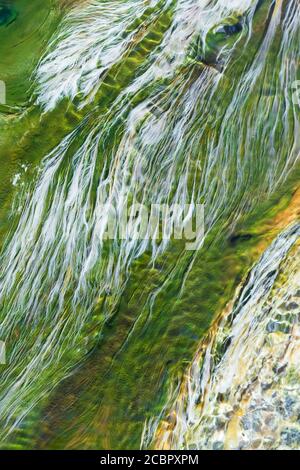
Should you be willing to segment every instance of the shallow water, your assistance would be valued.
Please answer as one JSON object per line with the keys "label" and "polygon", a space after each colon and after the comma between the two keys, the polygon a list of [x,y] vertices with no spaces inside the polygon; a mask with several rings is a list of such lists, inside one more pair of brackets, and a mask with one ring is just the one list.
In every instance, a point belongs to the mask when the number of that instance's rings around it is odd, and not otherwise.
{"label": "shallow water", "polygon": [[[174,397],[171,392],[184,374],[210,324],[233,296],[235,289],[274,238],[299,218],[293,197],[299,183],[299,110],[292,87],[299,77],[300,14],[297,1],[213,0],[164,1],[160,0],[31,1],[2,2],[6,24],[0,25],[0,78],[6,85],[6,102],[0,105],[0,193],[1,207],[0,336],[6,342],[8,363],[1,366],[0,404],[1,412],[1,440],[3,448],[136,448],[142,445],[160,445],[151,426],[156,425]],[[121,226],[123,212],[128,204],[204,204],[205,230],[197,251],[186,250],[184,242],[169,235],[155,240],[104,239],[108,215],[102,203],[117,206],[115,231]],[[7,7],[16,13],[10,22]]]}

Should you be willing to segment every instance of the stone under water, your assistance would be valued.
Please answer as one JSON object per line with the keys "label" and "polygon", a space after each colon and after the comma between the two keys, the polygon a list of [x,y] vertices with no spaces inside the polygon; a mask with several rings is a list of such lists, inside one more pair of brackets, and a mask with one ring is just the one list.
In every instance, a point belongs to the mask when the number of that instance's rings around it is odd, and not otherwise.
{"label": "stone under water", "polygon": [[6,26],[13,22],[16,18],[17,14],[15,10],[12,8],[8,6],[4,5],[0,6],[0,26]]}

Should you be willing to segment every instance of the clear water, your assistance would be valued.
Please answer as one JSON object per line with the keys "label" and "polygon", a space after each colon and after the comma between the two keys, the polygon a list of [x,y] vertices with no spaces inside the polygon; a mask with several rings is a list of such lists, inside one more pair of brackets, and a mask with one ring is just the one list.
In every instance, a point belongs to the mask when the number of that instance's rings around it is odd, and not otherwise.
{"label": "clear water", "polygon": [[[299,107],[295,102],[292,85],[299,79],[300,18],[298,1],[212,0],[158,0],[30,1],[20,0],[2,5],[15,13],[15,18],[0,27],[0,78],[6,85],[6,103],[0,105],[0,197],[1,203],[0,338],[7,342],[8,364],[1,366],[0,402],[1,414],[1,440],[3,448],[138,448],[146,423],[164,410],[170,390],[190,362],[210,324],[233,295],[234,289],[279,231],[296,218],[292,197],[299,182]],[[188,253],[182,242],[171,238],[153,243],[135,240],[105,241],[103,231],[107,215],[102,209],[103,200],[118,206],[118,225],[125,206],[131,202],[165,204],[203,203],[205,207],[205,237],[202,250]]]}

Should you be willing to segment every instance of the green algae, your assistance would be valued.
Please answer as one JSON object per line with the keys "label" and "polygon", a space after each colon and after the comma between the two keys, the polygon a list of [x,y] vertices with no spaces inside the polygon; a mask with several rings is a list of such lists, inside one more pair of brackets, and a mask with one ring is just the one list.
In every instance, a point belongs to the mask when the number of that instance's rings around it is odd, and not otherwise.
{"label": "green algae", "polygon": [[[233,233],[221,224],[217,226],[196,258],[179,299],[178,294],[181,289],[189,261],[180,242],[173,242],[169,250],[149,268],[150,252],[133,263],[131,278],[124,294],[108,322],[103,312],[111,300],[109,295],[99,299],[90,323],[86,325],[79,342],[79,351],[67,351],[75,363],[84,354],[88,355],[84,361],[68,379],[30,413],[24,424],[8,442],[6,447],[61,448],[138,448],[144,420],[159,411],[165,402],[169,385],[176,375],[181,375],[214,317],[224,307],[255,257],[255,246],[264,238],[267,224],[279,211],[288,206],[291,194],[299,177],[298,169],[284,187],[250,214],[242,217]],[[55,147],[66,134],[75,129],[85,113],[65,99],[50,114],[40,115],[40,110],[30,108],[26,115],[16,115],[11,119],[4,118],[0,135],[2,167],[0,194],[2,205],[0,215],[2,241],[10,223],[8,213],[15,190],[11,184],[12,177],[22,163],[32,166],[23,179],[34,182],[36,169],[42,157]],[[153,47],[159,47],[173,17],[173,8],[149,26],[146,34],[121,60],[108,71],[93,102],[88,108],[88,127],[92,125],[98,114],[109,111],[113,101],[138,72]],[[34,48],[42,34],[44,43],[57,20],[56,16],[46,34],[37,32],[34,40],[28,39],[11,62],[7,59],[6,79],[10,84],[16,76],[15,65],[19,64],[17,85],[8,85],[9,104],[21,104],[27,99],[30,73],[39,56],[42,46]],[[234,34],[230,35],[218,25],[208,36],[208,57],[196,57],[186,63],[179,72],[186,75],[192,70],[190,83],[196,80],[203,69],[202,59],[213,63],[217,50],[229,36],[235,41]],[[222,78],[225,98],[216,107],[229,104],[233,90],[232,84],[260,43],[263,31],[257,26],[260,32],[240,61],[229,68],[228,75]],[[171,80],[164,79],[134,98],[137,102],[146,96],[176,85]],[[122,117],[112,129],[106,147],[107,152],[121,140],[123,128]],[[257,161],[252,162],[257,171],[252,178],[253,195],[260,184],[255,178],[262,169],[257,155]],[[156,295],[154,304],[148,302],[163,283],[166,289]],[[180,262],[180,269],[172,277],[172,271],[175,261]],[[237,17],[226,21],[227,26],[237,26]],[[23,55],[26,48],[34,50],[24,62]],[[236,167],[231,169],[233,189],[235,185]],[[41,21],[43,8],[41,7],[35,21]],[[81,135],[76,142],[75,147],[85,137]],[[97,269],[92,282],[97,283]],[[64,166],[71,164],[67,157]],[[45,337],[50,333],[45,329]],[[206,138],[210,137],[209,128]],[[220,241],[219,232],[223,232]]]}
{"label": "green algae", "polygon": [[8,5],[1,5],[0,3],[0,27],[7,26],[17,19],[17,11],[13,8]]}

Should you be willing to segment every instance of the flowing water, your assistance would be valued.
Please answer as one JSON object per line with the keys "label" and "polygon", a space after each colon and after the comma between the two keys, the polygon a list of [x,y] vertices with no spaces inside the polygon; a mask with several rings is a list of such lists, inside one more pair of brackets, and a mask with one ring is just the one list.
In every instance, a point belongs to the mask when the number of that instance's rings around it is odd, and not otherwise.
{"label": "flowing water", "polygon": [[[258,239],[232,235],[247,230],[257,234],[257,222],[272,218],[282,209],[297,186],[299,167],[299,111],[293,87],[299,77],[300,14],[298,0],[165,0],[103,0],[30,2],[16,1],[0,2],[0,78],[6,85],[6,103],[0,105],[1,209],[0,338],[6,342],[8,363],[1,366],[0,409],[2,446],[114,448],[139,446],[144,428],[149,444],[154,435],[147,428],[152,416],[161,416],[166,405],[168,389],[184,360],[190,362],[198,343],[239,278],[249,269],[250,253]],[[120,228],[125,208],[132,204],[192,205],[187,218],[192,219],[197,204],[204,204],[205,232],[197,241],[197,250],[191,251],[167,232],[158,239],[107,239],[105,235],[109,220],[108,204],[116,208],[115,235]],[[271,283],[268,273],[289,249],[296,234],[281,235],[265,254],[253,275],[253,282]],[[185,432],[181,429],[172,442],[183,446]],[[200,284],[198,297],[194,297],[193,282]],[[132,222],[137,230],[142,223],[139,217]],[[251,302],[258,302],[255,287]],[[40,423],[47,423],[41,432]]]}
{"label": "flowing water", "polygon": [[[246,283],[239,290],[233,303],[216,322],[202,344],[189,370],[169,413],[167,424],[158,425],[156,429],[157,439],[156,445],[160,448],[219,449],[290,449],[299,446],[300,433],[299,426],[299,279],[299,245],[300,227],[298,223],[280,234],[249,273]],[[153,438],[153,421],[145,430],[145,443]]]}

